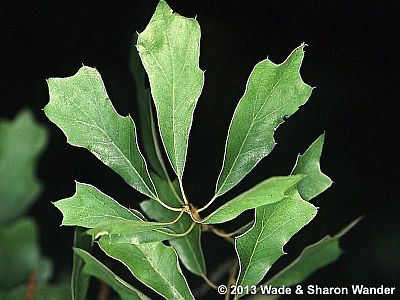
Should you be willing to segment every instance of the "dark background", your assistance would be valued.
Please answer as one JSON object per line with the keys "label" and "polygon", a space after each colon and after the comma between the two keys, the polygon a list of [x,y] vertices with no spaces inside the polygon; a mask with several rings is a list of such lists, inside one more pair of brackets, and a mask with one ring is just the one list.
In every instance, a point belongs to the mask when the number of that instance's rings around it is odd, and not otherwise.
{"label": "dark background", "polygon": [[[289,258],[295,257],[301,248],[327,234],[333,234],[361,214],[365,216],[361,223],[343,238],[342,245],[346,252],[338,262],[314,274],[306,283],[324,286],[342,286],[356,284],[396,286],[399,281],[400,247],[398,170],[399,78],[395,63],[399,62],[395,45],[399,11],[390,2],[336,1],[169,1],[169,5],[180,14],[192,17],[197,15],[202,31],[200,66],[206,70],[205,87],[196,109],[191,135],[184,183],[187,193],[195,204],[204,205],[212,195],[216,179],[221,167],[226,134],[233,111],[243,92],[248,75],[255,64],[268,56],[273,61],[279,63],[304,40],[308,45],[302,71],[304,81],[317,88],[306,105],[280,127],[275,136],[278,143],[273,152],[265,159],[234,189],[219,200],[220,204],[261,180],[273,175],[284,175],[289,173],[299,152],[303,152],[319,134],[326,131],[326,141],[321,164],[323,169],[335,182],[333,187],[313,201],[320,209],[317,218],[285,247]],[[40,224],[43,252],[55,260],[58,275],[71,266],[72,229],[59,227],[61,215],[49,202],[71,196],[74,192],[74,180],[93,184],[122,203],[134,207],[144,197],[125,184],[122,180],[87,151],[69,146],[61,131],[48,121],[41,110],[49,100],[45,78],[73,75],[82,64],[97,67],[102,75],[111,99],[118,112],[124,115],[131,113],[138,124],[134,82],[128,67],[133,32],[143,30],[155,8],[156,1],[16,1],[1,5],[1,52],[0,81],[1,117],[11,118],[23,107],[32,107],[37,118],[51,130],[50,143],[40,162],[38,173],[45,186],[45,191],[30,212]],[[224,241],[206,235],[203,240],[209,270],[226,259],[230,250]],[[201,282],[191,277],[191,285],[196,288]],[[226,226],[227,230],[236,228],[237,222]],[[285,264],[286,256],[279,264]]]}

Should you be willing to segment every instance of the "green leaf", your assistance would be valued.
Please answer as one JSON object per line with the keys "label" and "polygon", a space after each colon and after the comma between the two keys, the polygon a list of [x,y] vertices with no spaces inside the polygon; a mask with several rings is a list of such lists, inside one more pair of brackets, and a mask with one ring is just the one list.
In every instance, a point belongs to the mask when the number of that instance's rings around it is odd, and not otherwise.
{"label": "green leaf", "polygon": [[278,258],[284,254],[283,247],[289,240],[296,233],[313,219],[317,212],[315,207],[301,198],[296,190],[292,195],[279,202],[257,208],[256,213],[254,226],[248,231],[235,240],[235,245],[240,261],[240,271],[237,284],[242,286],[258,284]]}
{"label": "green leaf", "polygon": [[159,242],[138,245],[126,244],[112,244],[109,236],[105,236],[100,239],[99,244],[102,250],[111,257],[123,263],[137,279],[167,299],[194,299],[180,268],[176,253],[172,247],[166,246]]}
{"label": "green leaf", "polygon": [[[165,167],[160,152],[157,136],[155,123],[153,118],[153,114],[151,104],[151,93],[149,88],[145,88],[145,71],[140,59],[137,49],[134,46],[131,51],[130,68],[133,74],[136,88],[136,98],[138,106],[139,114],[140,128],[139,133],[144,150],[144,155],[152,170],[160,176],[164,174],[163,168]],[[135,35],[134,44],[137,42],[137,35]]]}
{"label": "green leaf", "polygon": [[358,218],[337,234],[333,236],[326,236],[318,242],[308,246],[304,249],[298,258],[268,281],[266,284],[274,286],[292,286],[300,283],[316,271],[332,263],[338,259],[342,252],[339,243],[339,239],[358,223],[361,218]]}
{"label": "green leaf", "polygon": [[[206,274],[206,268],[204,256],[201,245],[201,226],[196,224],[192,230],[187,235],[170,240],[170,244],[174,247],[183,265],[191,272],[196,275],[204,277]],[[148,200],[141,203],[140,206],[147,216],[160,222],[165,222],[176,217],[177,213],[166,209],[157,202],[153,200]],[[171,189],[171,186],[164,180],[157,176],[152,176],[160,196],[165,203],[171,206],[179,206],[180,203]],[[188,230],[192,223],[191,217],[185,213],[178,222],[169,226],[170,229],[177,233],[182,233]],[[179,189],[177,182],[174,182],[172,188]]]}
{"label": "green leaf", "polygon": [[242,180],[257,164],[263,158],[270,153],[276,144],[273,136],[277,127],[283,123],[284,119],[297,111],[299,107],[307,101],[311,94],[312,88],[303,82],[299,72],[304,55],[304,44],[294,50],[282,64],[276,65],[267,59],[257,64],[253,70],[248,80],[245,93],[239,102],[231,122],[227,139],[223,167],[219,176],[216,191],[216,197],[224,194]]}
{"label": "green leaf", "polygon": [[153,99],[156,107],[160,132],[168,157],[177,176],[182,179],[186,158],[189,133],[192,123],[193,113],[204,83],[204,73],[199,67],[200,26],[195,19],[185,18],[173,12],[165,1],[160,1],[155,12],[145,30],[138,36],[137,47],[141,59],[149,78]]}
{"label": "green leaf", "polygon": [[215,224],[229,221],[235,218],[243,212],[247,210],[270,204],[280,201],[287,195],[287,191],[291,190],[304,176],[302,175],[296,175],[292,176],[287,176],[273,177],[262,182],[223,205],[203,220],[202,223],[207,224]]}
{"label": "green leaf", "polygon": [[96,69],[84,66],[73,76],[66,78],[52,78],[48,80],[50,100],[44,109],[46,116],[62,130],[67,137],[68,142],[72,145],[85,148],[90,151],[105,164],[117,173],[131,186],[151,198],[157,197],[155,190],[147,169],[145,161],[137,145],[136,131],[134,123],[130,116],[122,117],[116,112],[107,94],[102,78]]}
{"label": "green leaf", "polygon": [[154,242],[159,242],[175,238],[174,236],[175,232],[166,228],[160,229],[154,229],[150,231],[137,232],[133,233],[123,234],[110,234],[110,240],[114,243],[119,243],[138,244],[142,244]]}
{"label": "green leaf", "polygon": [[93,228],[101,224],[118,220],[141,220],[137,213],[120,205],[120,204],[110,197],[100,191],[94,186],[82,183],[76,182],[76,192],[72,197],[55,202],[54,205],[62,212],[63,216],[62,225],[69,226],[79,226],[87,228]]}
{"label": "green leaf", "polygon": [[104,265],[89,253],[82,249],[74,248],[74,253],[80,257],[84,262],[83,272],[90,275],[95,277],[104,282],[108,285],[114,290],[118,293],[122,300],[150,299],[142,293],[125,281],[116,275]]}
{"label": "green leaf", "polygon": [[41,190],[41,185],[36,176],[36,168],[39,156],[42,152],[47,143],[47,130],[36,122],[32,113],[28,110],[22,110],[13,121],[0,120],[0,176],[1,180],[0,189],[0,224],[4,224],[10,222],[27,211],[30,207],[32,203],[38,196]]}
{"label": "green leaf", "polygon": [[18,285],[27,283],[31,274],[37,270],[40,259],[40,252],[39,247],[37,227],[33,220],[26,218],[21,218],[16,221],[6,226],[0,226],[0,290],[14,287]]}
{"label": "green leaf", "polygon": [[161,229],[165,227],[167,223],[147,222],[140,220],[126,220],[122,219],[120,220],[114,220],[110,222],[101,223],[94,228],[87,231],[87,233],[91,235],[96,239],[101,236],[106,235],[112,235],[116,234],[120,235],[129,234],[139,233],[143,233],[151,231],[155,229]]}
{"label": "green leaf", "polygon": [[[89,279],[91,278],[87,274],[83,273],[83,268],[84,262],[81,257],[74,252],[73,257],[73,264],[71,278],[71,288],[72,300],[85,300],[89,284]],[[74,231],[74,236],[73,245],[75,248],[79,248],[83,249],[87,251],[91,251],[93,246],[92,240],[90,236],[86,235],[82,227],[76,227]]]}
{"label": "green leaf", "polygon": [[298,190],[303,199],[308,201],[317,196],[324,191],[329,188],[332,184],[332,180],[327,176],[321,172],[320,165],[320,159],[324,142],[324,134],[321,134],[310,146],[303,155],[299,155],[295,166],[291,174],[304,174],[308,175],[298,184]]}

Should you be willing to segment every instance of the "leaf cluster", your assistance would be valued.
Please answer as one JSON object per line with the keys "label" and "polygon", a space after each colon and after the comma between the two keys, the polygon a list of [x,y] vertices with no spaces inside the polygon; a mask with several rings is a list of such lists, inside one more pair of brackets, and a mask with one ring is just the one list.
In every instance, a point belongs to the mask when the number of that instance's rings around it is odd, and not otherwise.
{"label": "leaf cluster", "polygon": [[[321,267],[335,260],[339,254],[338,240],[341,235],[323,238],[320,242],[307,247],[298,259],[272,278],[263,281],[272,265],[284,254],[283,247],[292,237],[315,217],[318,209],[309,201],[327,189],[333,183],[320,169],[320,161],[325,135],[320,135],[298,159],[291,173],[266,179],[213,211],[206,213],[212,203],[239,183],[275,147],[274,133],[281,124],[307,102],[313,89],[302,81],[300,70],[304,55],[304,43],[296,48],[282,64],[276,64],[267,59],[258,63],[250,74],[243,97],[239,100],[228,131],[223,164],[217,181],[214,195],[206,205],[200,208],[195,208],[185,193],[183,182],[190,130],[196,105],[204,84],[204,72],[199,68],[200,42],[200,27],[196,19],[186,18],[174,13],[164,1],[160,1],[146,29],[138,35],[132,61],[138,95],[141,128],[139,137],[132,117],[119,115],[113,107],[100,74],[96,69],[84,66],[73,76],[66,78],[52,78],[48,80],[50,99],[44,110],[47,117],[63,131],[71,145],[87,149],[122,178],[127,184],[147,197],[140,205],[143,212],[125,207],[93,186],[77,182],[76,192],[72,197],[58,201],[54,204],[63,214],[62,225],[83,228],[75,242],[75,267],[73,290],[73,299],[84,299],[89,275],[107,282],[122,299],[148,299],[145,295],[116,275],[90,253],[91,245],[84,249],[78,246],[84,234],[90,235],[104,253],[125,265],[135,278],[166,299],[195,299],[181,268],[181,264],[190,272],[201,277],[214,289],[216,285],[208,279],[201,241],[202,232],[210,231],[225,238],[234,244],[238,257],[238,269],[232,268],[230,282],[237,285],[255,285],[261,282],[276,285],[289,285],[296,284]],[[232,221],[246,210],[255,210],[254,220],[230,234],[222,232],[217,224]],[[176,178],[171,178],[168,171],[169,166],[162,160],[164,150]],[[144,153],[139,149],[138,138],[144,143]],[[145,73],[150,83],[150,89],[145,88]],[[157,115],[153,115],[152,102]],[[80,284],[85,288],[77,289]]]}

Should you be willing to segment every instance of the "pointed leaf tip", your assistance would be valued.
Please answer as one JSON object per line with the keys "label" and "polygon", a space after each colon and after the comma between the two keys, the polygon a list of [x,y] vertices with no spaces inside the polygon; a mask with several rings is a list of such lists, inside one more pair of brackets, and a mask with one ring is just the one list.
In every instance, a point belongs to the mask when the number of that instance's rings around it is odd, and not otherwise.
{"label": "pointed leaf tip", "polygon": [[264,60],[257,64],[251,73],[246,86],[246,90],[235,110],[229,129],[225,150],[223,167],[219,176],[215,194],[219,196],[227,192],[238,183],[257,165],[260,160],[270,153],[276,144],[273,136],[276,129],[284,121],[284,117],[288,117],[295,113],[310,97],[312,90],[310,86],[304,83],[300,75],[300,69],[304,55],[303,44],[293,51],[282,64],[275,64],[268,60]]}
{"label": "pointed leaf tip", "polygon": [[172,12],[166,2],[160,1],[153,16],[144,31],[140,33],[137,42],[137,48],[140,56],[149,78],[151,90],[157,113],[161,138],[172,166],[178,177],[182,177],[185,164],[188,144],[188,139],[193,119],[193,113],[204,84],[204,74],[199,67],[200,27],[197,21],[191,18],[186,18]]}
{"label": "pointed leaf tip", "polygon": [[48,81],[50,100],[44,109],[46,116],[62,130],[66,136],[69,144],[85,148],[90,151],[105,164],[116,172],[131,186],[146,195],[153,198],[157,196],[152,182],[147,170],[147,166],[137,144],[136,129],[133,120],[129,117],[123,117],[116,112],[107,94],[102,78],[96,69],[90,67],[82,66],[75,75],[64,78],[50,78]]}

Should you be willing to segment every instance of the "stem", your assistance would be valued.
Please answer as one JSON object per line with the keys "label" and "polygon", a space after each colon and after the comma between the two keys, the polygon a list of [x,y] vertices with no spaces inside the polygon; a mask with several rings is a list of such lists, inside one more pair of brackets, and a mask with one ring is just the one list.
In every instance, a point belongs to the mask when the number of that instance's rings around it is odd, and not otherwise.
{"label": "stem", "polygon": [[210,281],[212,280],[208,279],[206,275],[202,275],[202,277],[207,284],[212,288],[215,290],[217,290],[218,287],[212,282]]}
{"label": "stem", "polygon": [[170,187],[170,188],[174,195],[177,200],[182,204],[184,204],[179,196],[176,191],[172,184],[172,182],[167,170],[163,159],[162,156],[157,137],[157,135],[154,124],[153,114],[151,108],[151,102],[150,105],[150,120],[152,136],[153,141],[156,155],[158,160],[160,164],[166,179]]}
{"label": "stem", "polygon": [[110,288],[109,287],[105,282],[101,281],[100,280],[100,285],[98,295],[98,300],[107,300],[110,292]]}
{"label": "stem", "polygon": [[230,243],[234,245],[234,239],[228,234],[227,234],[221,230],[216,228],[212,226],[211,228],[211,232],[212,232],[218,236],[222,237],[223,238]]}
{"label": "stem", "polygon": [[[232,264],[232,260],[230,259],[229,259],[218,265],[217,268],[211,271],[208,276],[213,282],[220,282],[221,278],[227,273],[229,269]],[[203,297],[208,293],[210,289],[210,285],[204,282],[202,285],[193,290],[193,294],[195,297],[195,299]]]}
{"label": "stem", "polygon": [[215,199],[219,196],[215,195],[213,197],[206,205],[199,209],[197,209],[198,214],[199,213],[204,210],[208,208],[215,200]]}
{"label": "stem", "polygon": [[182,233],[172,234],[170,235],[177,237],[182,237],[190,233],[193,229],[196,224],[195,222],[192,222],[190,226],[186,231]]}
{"label": "stem", "polygon": [[225,300],[229,300],[230,296],[230,286],[235,284],[236,283],[236,279],[235,276],[237,272],[238,268],[238,262],[239,261],[235,260],[230,270],[230,275],[227,282],[227,292],[225,296]]}
{"label": "stem", "polygon": [[185,194],[184,188],[183,187],[182,178],[178,177],[179,184],[182,196],[183,196],[184,203],[187,205],[189,205],[189,203]]}
{"label": "stem", "polygon": [[160,203],[163,206],[169,210],[173,211],[177,211],[178,212],[183,211],[183,208],[175,208],[168,205],[161,201],[158,197],[154,197],[153,199]]}
{"label": "stem", "polygon": [[235,235],[246,231],[252,226],[254,222],[252,221],[246,224],[234,231],[230,233],[226,233],[224,230],[217,228],[213,226],[211,231],[217,235],[225,238],[234,236]]}
{"label": "stem", "polygon": [[173,221],[165,223],[165,225],[171,225],[175,223],[180,219],[184,212],[183,208],[178,215],[177,218],[176,217]]}

